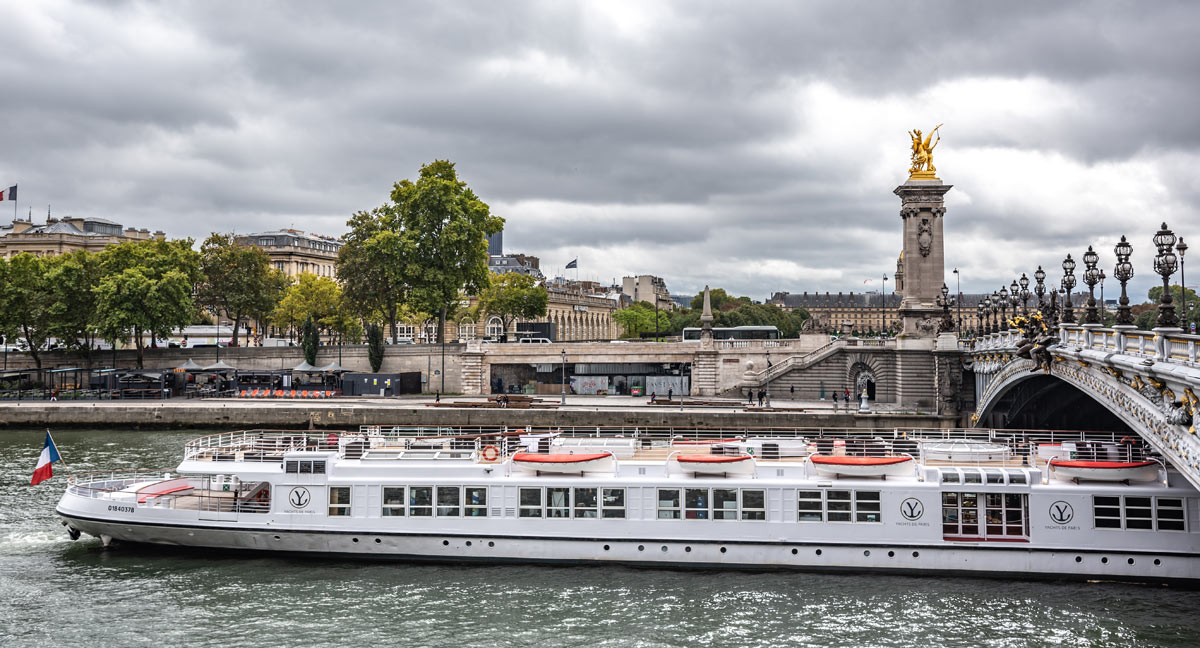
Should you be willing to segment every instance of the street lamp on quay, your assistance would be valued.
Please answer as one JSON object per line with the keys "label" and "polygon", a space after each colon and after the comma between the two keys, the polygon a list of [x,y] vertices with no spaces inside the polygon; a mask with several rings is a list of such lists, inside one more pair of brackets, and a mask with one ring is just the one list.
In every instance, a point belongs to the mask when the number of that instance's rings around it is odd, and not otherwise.
{"label": "street lamp on quay", "polygon": [[1129,305],[1129,301],[1126,290],[1126,284],[1133,276],[1133,267],[1129,260],[1132,253],[1132,246],[1123,234],[1119,243],[1115,246],[1114,251],[1117,257],[1117,263],[1114,269],[1114,277],[1121,283],[1121,295],[1118,305],[1116,321],[1116,326],[1132,326],[1134,322]]}
{"label": "street lamp on quay", "polygon": [[771,409],[771,401],[770,384],[771,378],[770,374],[772,366],[770,355],[770,347],[766,347],[766,376],[765,403],[767,408]]}
{"label": "street lamp on quay", "polygon": [[1106,310],[1104,294],[1104,283],[1106,278],[1107,278],[1104,270],[1100,268],[1099,272],[1100,288],[1101,294],[1099,306],[1100,314],[1100,320],[1102,324],[1106,324]]}
{"label": "street lamp on quay", "polygon": [[566,353],[565,348],[561,351],[561,380],[560,391],[561,398],[560,405],[565,406],[566,402],[565,379],[565,371]]}
{"label": "street lamp on quay", "polygon": [[990,333],[999,333],[1000,329],[999,317],[1000,309],[1000,297],[998,291],[994,291],[990,297],[990,309],[991,313],[990,322]]}
{"label": "street lamp on quay", "polygon": [[957,322],[956,330],[958,335],[962,336],[962,326],[963,322],[962,317],[962,298],[960,273],[956,266],[953,271],[956,277],[956,286]]}
{"label": "street lamp on quay", "polygon": [[1179,237],[1178,244],[1174,247],[1178,252],[1181,277],[1181,291],[1182,301],[1183,323],[1184,332],[1188,334],[1192,332],[1187,302],[1187,288],[1184,270],[1184,257],[1188,247],[1184,241],[1183,237]]}
{"label": "street lamp on quay", "polygon": [[1064,293],[1064,303],[1061,321],[1068,324],[1074,324],[1076,320],[1073,311],[1071,299],[1071,292],[1076,285],[1076,280],[1074,274],[1076,263],[1069,253],[1062,263],[1062,267],[1064,274],[1062,281],[1062,289]]}
{"label": "street lamp on quay", "polygon": [[[1020,302],[1020,293],[1018,283],[1015,279],[1011,284],[1010,293],[1010,302],[1012,310],[1013,318],[1014,320],[1017,316],[1017,308]],[[1011,326],[1010,322],[1010,328],[1016,328],[1015,326]]]}
{"label": "street lamp on quay", "polygon": [[1170,277],[1177,268],[1177,257],[1173,249],[1177,239],[1164,221],[1159,232],[1152,238],[1157,248],[1157,254],[1154,260],[1154,269],[1163,279],[1163,290],[1159,306],[1156,327],[1161,328],[1174,328],[1178,326],[1178,319],[1176,315],[1170,290]]}
{"label": "street lamp on quay", "polygon": [[987,330],[984,330],[984,314],[986,307],[987,298],[985,296],[985,299],[977,303],[977,323],[975,327],[975,330],[979,335],[986,334]]}
{"label": "street lamp on quay", "polygon": [[1019,281],[1020,287],[1020,295],[1022,303],[1022,311],[1023,315],[1028,315],[1028,301],[1031,295],[1030,291],[1028,289],[1030,281],[1025,273],[1022,273]]}
{"label": "street lamp on quay", "polygon": [[1046,290],[1044,283],[1046,275],[1040,264],[1034,274],[1035,280],[1035,284],[1034,293],[1037,297],[1038,301],[1038,309],[1041,310],[1044,305],[1044,297]]}
{"label": "street lamp on quay", "polygon": [[1094,251],[1092,246],[1089,245],[1088,249],[1083,256],[1085,267],[1083,278],[1084,283],[1088,286],[1089,294],[1084,322],[1086,324],[1100,324],[1095,296],[1095,285],[1100,281],[1100,275],[1097,268],[1098,254]]}
{"label": "street lamp on quay", "polygon": [[1000,311],[1000,320],[998,324],[997,332],[1001,332],[1008,329],[1008,320],[1007,311],[1009,304],[1009,292],[1007,286],[1003,286],[996,294],[999,301]]}
{"label": "street lamp on quay", "polygon": [[886,319],[887,305],[886,283],[888,279],[887,274],[882,275],[881,290],[881,319],[880,338],[884,337],[883,331],[885,331],[887,327]]}

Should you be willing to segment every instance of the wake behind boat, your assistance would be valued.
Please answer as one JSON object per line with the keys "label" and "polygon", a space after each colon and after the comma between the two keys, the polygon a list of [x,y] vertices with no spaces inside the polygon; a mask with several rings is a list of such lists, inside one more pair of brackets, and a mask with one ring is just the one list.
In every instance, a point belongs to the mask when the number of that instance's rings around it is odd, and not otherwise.
{"label": "wake behind boat", "polygon": [[[882,437],[877,431],[841,430],[772,431],[771,435],[605,430],[438,429],[433,436],[419,429],[366,427],[354,432],[247,431],[198,438],[186,443],[182,462],[173,470],[107,472],[72,476],[57,509],[72,536],[83,532],[109,543],[139,543],[385,559],[418,560],[873,571],[1200,583],[1200,493],[1168,465],[1107,433],[899,430]],[[1045,458],[1046,447],[1059,453],[1121,454],[1127,466],[1069,465],[1091,457]],[[1089,477],[1067,479],[1064,470],[1093,470]]]}

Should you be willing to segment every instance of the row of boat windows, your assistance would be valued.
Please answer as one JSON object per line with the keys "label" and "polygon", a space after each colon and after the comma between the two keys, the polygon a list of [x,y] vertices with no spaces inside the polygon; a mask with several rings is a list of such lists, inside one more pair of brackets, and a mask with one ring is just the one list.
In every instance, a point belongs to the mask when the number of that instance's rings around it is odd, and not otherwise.
{"label": "row of boat windows", "polygon": [[949,537],[1028,537],[1027,495],[1011,493],[968,493],[946,492],[942,494],[942,519],[943,535]]}
{"label": "row of boat windows", "polygon": [[825,490],[823,491],[798,491],[798,521],[803,522],[839,522],[882,523],[880,491]]}
{"label": "row of boat windows", "polygon": [[317,461],[305,460],[290,460],[285,463],[285,472],[299,474],[324,474],[326,471],[326,461],[322,460]]}
{"label": "row of boat windows", "polygon": [[1093,512],[1095,528],[1173,531],[1186,531],[1183,499],[1139,496],[1093,496]]}
{"label": "row of boat windows", "polygon": [[999,485],[1006,484],[1028,484],[1028,475],[1024,470],[1016,469],[1009,469],[949,468],[941,468],[941,482],[949,484],[994,484]]}

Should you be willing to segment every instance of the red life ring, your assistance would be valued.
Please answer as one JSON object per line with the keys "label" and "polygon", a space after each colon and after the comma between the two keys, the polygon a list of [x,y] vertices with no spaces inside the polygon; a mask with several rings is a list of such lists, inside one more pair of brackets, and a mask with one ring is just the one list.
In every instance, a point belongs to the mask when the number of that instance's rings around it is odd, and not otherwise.
{"label": "red life ring", "polygon": [[495,446],[489,445],[482,448],[481,456],[484,461],[493,462],[499,458],[499,451]]}

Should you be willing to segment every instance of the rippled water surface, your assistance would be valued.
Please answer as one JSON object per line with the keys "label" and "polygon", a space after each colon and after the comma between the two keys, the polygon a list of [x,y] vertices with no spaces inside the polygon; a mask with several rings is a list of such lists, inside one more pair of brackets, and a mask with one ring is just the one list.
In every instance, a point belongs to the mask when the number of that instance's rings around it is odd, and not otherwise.
{"label": "rippled water surface", "polygon": [[[126,548],[102,549],[92,537],[71,543],[52,510],[65,485],[59,465],[56,478],[32,489],[28,483],[45,431],[0,431],[0,646],[377,646],[904,646],[1200,646],[1200,592],[1171,588],[1105,584],[1039,583],[960,579],[593,568],[439,566],[323,561]],[[71,470],[174,466],[185,441],[201,432],[128,432],[64,430],[54,434]]]}

